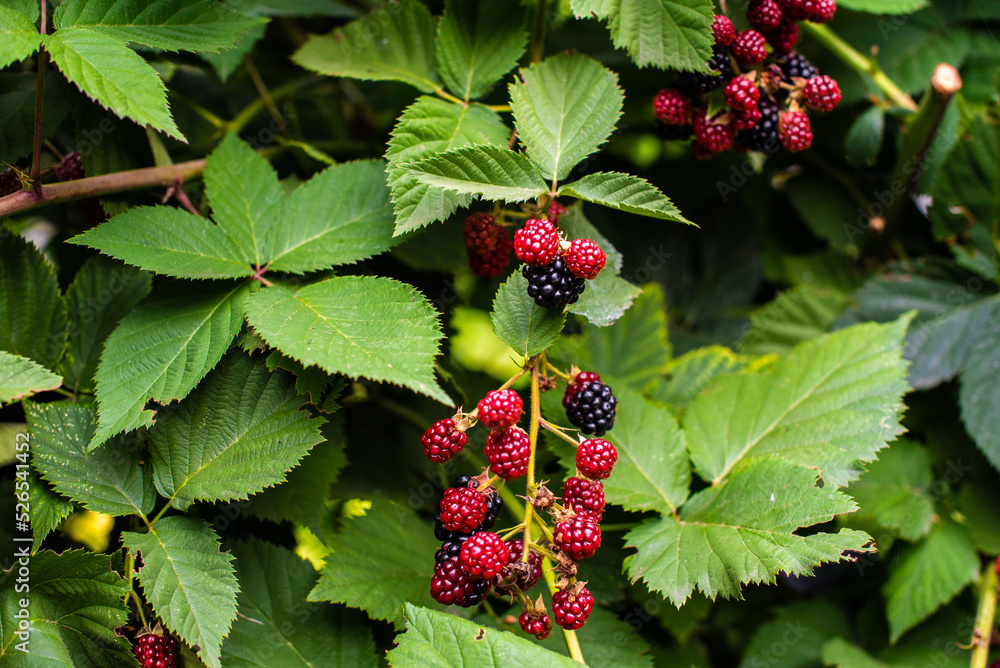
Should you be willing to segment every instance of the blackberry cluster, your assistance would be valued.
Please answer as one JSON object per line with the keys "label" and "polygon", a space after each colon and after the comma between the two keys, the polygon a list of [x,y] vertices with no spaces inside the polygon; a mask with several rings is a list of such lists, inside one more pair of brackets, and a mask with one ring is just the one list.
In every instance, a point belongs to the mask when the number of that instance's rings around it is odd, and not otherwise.
{"label": "blackberry cluster", "polygon": [[172,637],[150,633],[138,636],[134,650],[134,656],[143,668],[172,668],[177,665],[178,657],[178,650],[177,641]]}
{"label": "blackberry cluster", "polygon": [[[713,22],[714,45],[712,57],[705,63],[712,73],[679,73],[671,85],[659,91],[653,101],[655,120],[653,129],[663,140],[694,140],[693,150],[696,157],[705,159],[731,149],[772,153],[781,148],[794,152],[809,148],[813,139],[807,110],[823,112],[834,110],[842,94],[835,80],[821,75],[806,58],[794,50],[799,34],[798,21],[827,22],[836,12],[836,0],[750,0],[747,9],[748,30],[737,32],[726,16],[715,16]],[[709,115],[708,111],[718,109],[724,99],[725,110]],[[713,91],[725,88],[724,98]]]}
{"label": "blackberry cluster", "polygon": [[547,219],[530,219],[514,235],[514,252],[523,263],[522,274],[528,281],[527,292],[540,307],[552,309],[559,308],[576,302],[585,289],[585,280],[595,279],[606,264],[606,253],[591,239],[578,239],[568,242],[562,239],[554,223]]}

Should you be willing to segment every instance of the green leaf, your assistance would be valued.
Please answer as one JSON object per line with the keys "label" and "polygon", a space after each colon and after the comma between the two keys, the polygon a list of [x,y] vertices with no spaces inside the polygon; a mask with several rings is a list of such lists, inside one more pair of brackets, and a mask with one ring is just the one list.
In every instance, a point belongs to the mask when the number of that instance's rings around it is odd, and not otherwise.
{"label": "green leaf", "polygon": [[8,0],[3,4],[8,8],[13,10],[28,18],[33,23],[39,20],[40,14],[40,7],[38,3],[33,0]]}
{"label": "green leaf", "polygon": [[219,539],[212,527],[203,521],[183,516],[170,516],[159,520],[148,533],[122,532],[122,542],[133,556],[141,553],[143,566],[139,571],[139,579],[147,600],[169,629],[191,646],[198,646],[198,656],[210,668],[221,668],[220,649],[224,637],[229,633],[231,624],[236,617],[236,598],[239,587],[233,570],[231,553],[220,551]]}
{"label": "green leaf", "polygon": [[0,350],[28,358],[46,368],[53,369],[64,352],[66,340],[66,308],[53,268],[36,248],[20,236],[8,234],[0,246],[0,335]]}
{"label": "green leaf", "polygon": [[[139,268],[171,276],[196,279],[245,277],[254,275],[248,259],[236,240],[223,227],[179,208],[167,206],[141,206],[135,207],[69,240],[70,243],[88,246]],[[142,236],[136,236],[136,229],[144,230]]]}
{"label": "green leaf", "polygon": [[[261,24],[254,27],[244,35],[234,44],[233,48],[216,53],[206,52],[199,54],[200,58],[211,65],[221,81],[226,82],[231,75],[244,64],[244,56],[250,53],[259,40],[263,38],[266,30],[265,26]],[[244,10],[243,14],[250,14]]]}
{"label": "green leaf", "polygon": [[29,57],[38,49],[40,42],[39,32],[31,20],[22,14],[7,7],[0,7],[0,51],[0,67],[5,67],[10,64]]}
{"label": "green leaf", "polygon": [[511,633],[482,626],[452,615],[409,604],[405,606],[406,632],[399,636],[397,646],[388,653],[389,663],[396,668],[504,668],[515,665],[532,666],[545,666],[549,668],[570,668],[582,665],[569,658],[542,648],[527,640]]}
{"label": "green leaf", "polygon": [[584,215],[582,205],[569,206],[567,211],[559,220],[559,229],[567,239],[588,238],[596,242],[607,255],[606,268],[611,270],[616,275],[620,273],[623,263],[622,255],[610,242]]}
{"label": "green leaf", "polygon": [[251,18],[211,0],[154,0],[150,1],[92,0],[69,0],[59,5],[54,16],[54,24],[57,29],[65,29],[73,26],[86,28],[126,43],[138,43],[152,48],[174,51],[214,52],[232,47],[243,34],[261,23],[260,19]]}
{"label": "green leaf", "polygon": [[[31,154],[32,149],[36,99],[37,77],[36,73],[23,73],[5,72],[0,74],[0,156],[7,162],[12,163]],[[58,73],[50,73],[45,80],[43,100],[42,129],[42,139],[52,136],[69,113],[70,107],[65,95],[65,83]]]}
{"label": "green leaf", "polygon": [[559,196],[571,196],[618,210],[654,218],[692,224],[683,216],[663,193],[643,179],[625,174],[613,172],[590,174],[572,183],[562,186],[559,191]]}
{"label": "green leaf", "polygon": [[29,481],[31,517],[30,522],[35,547],[40,547],[45,538],[61,524],[75,509],[75,505],[69,500],[53,491],[50,485],[41,478],[36,472],[32,471],[29,477]]}
{"label": "green leaf", "polygon": [[144,515],[153,510],[156,497],[149,465],[144,465],[145,451],[137,439],[116,439],[95,450],[87,451],[97,424],[97,417],[93,408],[60,402],[47,404],[25,403],[29,431],[32,436],[33,463],[40,475],[52,485],[55,491],[92,511],[118,516],[129,515]]}
{"label": "green leaf", "polygon": [[296,289],[275,285],[259,291],[248,300],[246,311],[249,322],[268,343],[307,366],[317,365],[330,373],[338,373],[401,385],[447,404],[451,402],[435,381],[433,369],[439,341],[442,335],[436,312],[426,299],[410,286],[386,278],[349,276],[333,278]]}
{"label": "green leaf", "polygon": [[306,597],[318,577],[309,563],[288,550],[257,539],[234,545],[237,573],[241,591],[238,598],[238,616],[222,648],[222,660],[226,667],[280,666],[284,668],[322,666],[348,666],[360,668],[375,668],[379,665],[370,629],[366,628],[362,617],[340,606],[307,604]]}
{"label": "green leaf", "polygon": [[905,317],[886,325],[869,324],[859,325],[801,344],[766,373],[722,376],[688,406],[685,419],[685,431],[695,469],[703,479],[719,483],[743,457],[778,454],[792,462],[818,468],[825,482],[838,488],[859,476],[858,461],[870,461],[884,445],[901,433],[902,396],[907,390],[901,341],[910,318]]}
{"label": "green leaf", "polygon": [[520,82],[510,84],[511,103],[520,142],[525,146],[527,155],[546,179],[564,179],[578,162],[597,150],[610,136],[622,111],[623,97],[616,75],[594,60],[581,54],[559,54],[520,71]]}
{"label": "green leaf", "polygon": [[842,613],[830,602],[823,600],[793,602],[779,610],[775,618],[759,626],[747,647],[739,668],[757,668],[764,665],[783,666],[787,668],[811,666],[819,659],[823,644],[831,638],[842,635],[849,635],[851,631]]}
{"label": "green leaf", "polygon": [[[30,605],[27,619],[19,619],[14,615],[21,610],[19,600],[25,597],[25,591],[18,591],[18,565],[0,575],[0,664],[12,668],[64,668],[68,666],[92,666],[96,668],[113,668],[136,664],[129,641],[115,633],[115,628],[127,623],[129,609],[121,602],[128,590],[128,584],[112,570],[110,556],[79,550],[68,550],[59,555],[49,551],[40,551],[31,557]],[[21,621],[31,625],[30,642],[19,648],[22,639],[15,635]]]}
{"label": "green leaf", "polygon": [[[618,668],[651,668],[653,660],[648,644],[638,632],[639,615],[645,620],[646,611],[642,607],[633,608],[635,615],[629,618],[626,612],[628,623],[599,605],[594,608],[584,627],[576,631],[581,651],[589,666],[614,666]],[[554,652],[568,656],[568,652],[563,634],[555,631],[545,641],[531,642],[536,646],[540,645]],[[520,626],[513,624],[511,629],[520,632]],[[588,572],[592,567],[596,564],[588,563]],[[620,580],[620,573],[615,573],[616,579]],[[588,575],[591,579],[589,587],[593,586],[593,578]],[[550,666],[547,662],[541,665]]]}
{"label": "green leaf", "polygon": [[504,147],[489,145],[475,145],[448,151],[439,155],[403,165],[404,169],[415,177],[418,182],[464,195],[481,195],[484,199],[519,202],[535,198],[549,190],[538,171],[527,158]]}
{"label": "green leaf", "polygon": [[163,409],[149,432],[150,452],[156,487],[178,510],[185,510],[195,501],[229,501],[244,499],[268,486],[284,482],[286,472],[297,465],[309,450],[321,440],[319,429],[324,419],[311,419],[307,412],[299,410],[303,400],[295,393],[293,377],[284,371],[269,372],[263,360],[254,361],[239,351],[229,354],[178,406]]}
{"label": "green leaf", "polygon": [[16,401],[36,393],[56,389],[62,386],[62,378],[29,359],[0,350],[0,404]]}
{"label": "green leaf", "polygon": [[795,345],[817,338],[828,331],[836,318],[848,304],[848,297],[839,291],[803,285],[782,293],[773,301],[756,311],[751,317],[751,327],[745,332],[738,345],[741,354],[750,355],[781,354],[789,352]]}
{"label": "green leaf", "polygon": [[608,18],[611,14],[616,9],[614,0],[570,0],[570,5],[573,12],[578,18],[587,17],[591,15],[596,18],[601,19]]}
{"label": "green leaf", "polygon": [[313,35],[293,56],[293,60],[302,67],[326,75],[348,77],[366,80],[392,80],[405,82],[426,93],[432,93],[439,89],[435,56],[435,21],[426,7],[415,0],[404,0],[398,3],[389,5],[326,35]]}
{"label": "green leaf", "polygon": [[927,0],[838,0],[838,5],[852,10],[884,15],[899,14],[910,14],[929,5]]}
{"label": "green leaf", "polygon": [[741,584],[774,582],[779,573],[798,575],[808,574],[820,563],[839,560],[845,550],[865,551],[864,545],[871,540],[864,532],[844,529],[835,534],[821,532],[803,536],[793,533],[799,528],[827,522],[836,515],[853,511],[857,508],[846,494],[816,487],[816,472],[775,457],[764,459],[752,458],[741,460],[724,481],[694,495],[681,509],[679,519],[671,516],[646,521],[626,535],[627,546],[638,550],[624,562],[631,581],[642,578],[652,590],[659,591],[679,608],[696,588],[712,600],[717,596],[742,599]]}
{"label": "green leaf", "polygon": [[586,317],[593,326],[604,327],[611,325],[623,315],[633,302],[642,292],[642,288],[636,286],[606,270],[595,279],[587,282],[586,289],[577,302],[568,307],[569,312]]}
{"label": "green leaf", "polygon": [[220,227],[232,240],[244,260],[262,267],[269,260],[271,237],[278,232],[284,200],[277,174],[268,162],[235,134],[230,133],[207,159],[204,174],[206,193],[213,208],[213,217]]}
{"label": "green leaf", "polygon": [[436,52],[441,77],[450,91],[465,100],[478,99],[490,91],[498,81],[516,65],[526,47],[527,35],[522,28],[522,13],[517,5],[507,0],[497,0],[487,3],[470,3],[459,0],[450,0],[445,6],[438,30]]}
{"label": "green leaf", "polygon": [[723,346],[709,346],[695,349],[670,362],[666,372],[666,378],[654,386],[652,393],[653,398],[664,403],[683,408],[720,375],[743,370],[746,366],[746,359],[742,358]]}
{"label": "green leaf", "polygon": [[885,119],[885,110],[880,106],[873,106],[855,119],[845,139],[845,154],[848,161],[853,167],[862,167],[874,165],[883,142]]}
{"label": "green leaf", "polygon": [[859,249],[856,240],[868,226],[868,214],[853,201],[849,193],[838,184],[831,183],[827,178],[815,173],[807,173],[788,180],[784,185],[784,189],[794,209],[816,237],[829,241],[831,246],[854,257],[858,257]]}
{"label": "green leaf", "polygon": [[663,69],[668,68],[680,70],[706,71],[705,63],[711,55],[712,40],[711,25],[713,13],[713,6],[711,0],[610,0],[615,10],[610,16],[609,27],[615,47],[626,49],[634,62],[640,67],[648,65]]}
{"label": "green leaf", "polygon": [[986,329],[969,351],[962,374],[959,401],[963,422],[979,448],[996,469],[1000,469],[1000,387],[997,382],[997,373],[1000,368],[1000,337],[995,329],[1000,315],[1000,304],[990,311],[995,315],[990,321],[990,329]]}
{"label": "green leaf", "polygon": [[330,166],[294,191],[285,208],[281,224],[276,227],[270,242],[268,265],[269,270],[303,273],[355,262],[383,252],[393,245],[392,235],[394,219],[389,201],[389,191],[385,183],[385,164],[380,161],[360,161]]}
{"label": "green leaf", "polygon": [[498,289],[493,305],[492,319],[494,332],[499,339],[525,358],[539,354],[555,342],[563,328],[566,318],[565,311],[539,307],[527,293],[527,281],[520,272],[516,272]]}
{"label": "green leaf", "polygon": [[121,319],[130,312],[150,291],[151,277],[148,273],[98,256],[87,261],[76,275],[66,292],[66,303],[69,316],[69,338],[67,352],[60,365],[67,386],[77,391],[94,391],[94,377],[104,342]]}
{"label": "green leaf", "polygon": [[869,464],[868,471],[845,490],[853,497],[860,507],[858,515],[862,517],[871,517],[882,527],[896,531],[899,537],[909,541],[918,540],[931,530],[935,511],[931,490],[934,479],[927,451],[921,445],[901,439],[881,452],[878,460]]}
{"label": "green leaf", "polygon": [[961,133],[939,172],[935,182],[934,195],[936,203],[965,208],[973,219],[992,228],[1000,218],[1000,196],[991,185],[1000,181],[1000,133],[992,123],[980,116],[976,116],[966,131]]}
{"label": "green leaf", "polygon": [[862,649],[844,638],[837,637],[830,640],[822,645],[821,656],[825,666],[835,667],[848,666],[852,668],[887,668],[888,664],[878,660],[868,654]]}
{"label": "green leaf", "polygon": [[[214,285],[204,288],[187,284],[183,295],[157,294],[127,314],[108,338],[96,374],[96,393],[99,404],[99,425],[91,447],[96,447],[115,434],[151,424],[155,411],[144,409],[150,398],[162,404],[185,397],[219,361],[243,325],[244,303],[249,292],[247,285]],[[144,360],[141,366],[136,365],[136,359]]]}
{"label": "green leaf", "polygon": [[313,16],[348,17],[356,17],[359,12],[353,7],[336,0],[248,0],[238,5],[241,13],[251,16],[294,16],[298,17]]}
{"label": "green leaf", "polygon": [[117,40],[86,28],[71,27],[43,37],[45,47],[61,72],[85,94],[105,108],[124,118],[129,118],[142,125],[148,125],[181,141],[186,141],[170,115],[164,85],[156,71],[140,56]]}
{"label": "green leaf", "polygon": [[444,220],[458,208],[471,202],[471,197],[421,183],[400,165],[436,155],[455,148],[477,144],[506,145],[510,132],[497,113],[479,104],[472,104],[466,107],[432,97],[422,96],[404,111],[392,132],[385,156],[389,164],[387,171],[396,217],[396,235],[420,228],[432,222]]}
{"label": "green leaf", "polygon": [[[328,556],[319,581],[308,597],[308,601],[333,601],[364,610],[371,618],[389,621],[401,629],[404,603],[411,602],[434,606],[434,600],[430,596],[428,586],[434,570],[434,553],[439,547],[430,524],[420,518],[409,508],[381,498],[374,498],[363,516],[352,519],[328,544],[332,551]],[[378,554],[378,569],[372,567],[372,557]]]}
{"label": "green leaf", "polygon": [[896,562],[883,589],[883,594],[886,598],[886,611],[890,627],[890,641],[895,642],[907,630],[919,623],[961,591],[978,577],[979,557],[968,535],[961,526],[945,518],[932,529],[927,538],[916,545],[906,549],[900,561]]}

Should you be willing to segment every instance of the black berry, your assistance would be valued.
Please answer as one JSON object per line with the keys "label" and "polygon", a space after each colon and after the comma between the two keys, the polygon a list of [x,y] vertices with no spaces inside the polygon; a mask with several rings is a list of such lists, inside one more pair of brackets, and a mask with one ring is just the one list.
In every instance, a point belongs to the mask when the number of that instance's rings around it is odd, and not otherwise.
{"label": "black berry", "polygon": [[574,275],[566,265],[562,257],[556,257],[548,265],[537,267],[525,265],[522,270],[522,274],[528,281],[528,293],[538,305],[547,308],[555,308],[569,304],[575,303],[583,292],[585,287],[585,280]]}

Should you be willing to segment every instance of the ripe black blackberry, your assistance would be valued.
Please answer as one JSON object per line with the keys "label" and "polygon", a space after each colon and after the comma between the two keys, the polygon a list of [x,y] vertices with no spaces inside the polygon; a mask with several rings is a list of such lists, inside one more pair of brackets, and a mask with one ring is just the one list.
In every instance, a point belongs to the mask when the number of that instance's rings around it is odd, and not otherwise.
{"label": "ripe black blackberry", "polygon": [[733,78],[734,74],[729,54],[726,48],[714,45],[712,58],[706,62],[710,69],[720,73],[714,74],[686,72],[680,74],[678,80],[679,87],[691,93],[697,94],[709,92],[723,86]]}
{"label": "ripe black blackberry", "polygon": [[778,126],[780,105],[765,96],[760,99],[758,106],[761,116],[753,128],[739,133],[738,139],[747,150],[772,153],[780,147],[778,136]]}
{"label": "ripe black blackberry", "polygon": [[797,51],[789,51],[787,58],[780,66],[786,82],[793,83],[794,77],[800,77],[807,80],[818,75],[818,70],[807,58]]}
{"label": "ripe black blackberry", "polygon": [[675,140],[685,140],[690,139],[693,133],[693,127],[689,125],[678,126],[665,123],[658,119],[654,121],[652,128],[659,138],[666,141]]}
{"label": "ripe black blackberry", "polygon": [[522,270],[522,274],[528,281],[528,293],[538,305],[547,308],[555,308],[576,302],[585,289],[585,279],[575,276],[566,265],[562,257],[556,257],[548,265],[537,267],[525,265]]}
{"label": "ripe black blackberry", "polygon": [[569,421],[583,433],[601,436],[613,427],[617,405],[617,400],[614,396],[610,387],[599,381],[592,381],[574,395],[566,410]]}
{"label": "ripe black blackberry", "polygon": [[0,197],[12,194],[22,189],[22,187],[16,173],[13,169],[9,168],[0,172]]}
{"label": "ripe black blackberry", "polygon": [[460,607],[471,607],[482,602],[491,587],[489,580],[475,579],[466,573],[462,567],[460,557],[452,557],[435,565],[435,572],[431,582],[430,591],[433,598],[440,603],[447,605],[456,605]]}
{"label": "ripe black blackberry", "polygon": [[435,555],[435,563],[442,563],[453,557],[458,557],[463,543],[472,535],[470,534],[454,534],[449,539],[445,540]]}

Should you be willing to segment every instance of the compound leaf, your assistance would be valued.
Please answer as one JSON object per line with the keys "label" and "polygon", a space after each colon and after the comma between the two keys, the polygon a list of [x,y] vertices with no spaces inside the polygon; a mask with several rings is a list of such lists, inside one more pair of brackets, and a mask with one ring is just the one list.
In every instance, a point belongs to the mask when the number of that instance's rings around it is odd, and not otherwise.
{"label": "compound leaf", "polygon": [[584,158],[596,151],[610,136],[622,111],[623,97],[616,75],[594,60],[581,54],[559,54],[520,71],[521,82],[509,84],[511,103],[520,142],[526,147],[526,153],[545,178],[562,180]]}
{"label": "compound leaf", "polygon": [[243,325],[244,302],[249,292],[249,286],[228,284],[199,289],[189,285],[184,296],[159,295],[143,303],[123,318],[107,340],[96,374],[96,393],[99,404],[99,427],[90,447],[96,447],[115,434],[152,423],[154,411],[144,409],[150,398],[163,404],[185,397],[219,361]]}
{"label": "compound leaf", "polygon": [[825,522],[837,515],[855,510],[856,506],[845,494],[816,487],[816,472],[776,457],[766,459],[750,458],[740,460],[724,481],[694,495],[680,510],[679,519],[669,516],[645,521],[626,535],[627,546],[638,550],[624,561],[627,572],[632,581],[643,578],[652,590],[660,591],[679,608],[696,588],[708,597],[742,598],[741,585],[751,583],[771,583],[782,572],[792,575],[808,574],[820,563],[839,560],[845,550],[863,551],[870,538],[863,532],[847,529],[834,533],[817,533],[801,536],[794,533],[797,529]]}
{"label": "compound leaf", "polygon": [[493,329],[498,338],[519,354],[526,358],[540,353],[552,345],[559,336],[567,318],[564,311],[539,307],[527,293],[527,281],[520,272],[515,272],[506,282],[501,285],[494,300],[492,317]]}
{"label": "compound leaf", "polygon": [[473,3],[453,0],[446,3],[438,30],[436,53],[441,77],[448,88],[456,95],[468,101],[482,97],[506,74],[516,65],[527,44],[527,35],[521,26],[522,16],[517,5],[506,0],[497,0],[486,3]]}
{"label": "compound leaf", "polygon": [[39,392],[57,389],[62,385],[62,378],[29,359],[0,350],[0,404],[19,400]]}
{"label": "compound leaf", "polygon": [[20,236],[8,234],[0,245],[0,350],[30,359],[45,368],[54,369],[64,350],[67,336],[66,325],[67,321],[66,308],[53,268],[36,248]]}
{"label": "compound leaf", "polygon": [[316,365],[331,373],[338,373],[401,385],[446,403],[452,403],[434,380],[434,360],[442,334],[435,311],[426,299],[410,286],[390,279],[364,276],[349,276],[335,278],[294,289],[277,284],[259,291],[247,303],[247,319],[268,343],[307,366]]}
{"label": "compound leaf", "polygon": [[141,57],[118,40],[87,28],[69,27],[43,37],[44,44],[53,61],[66,77],[91,98],[120,117],[129,118],[141,125],[149,125],[181,141],[185,141],[170,114],[164,85],[156,71]]}
{"label": "compound leaf", "polygon": [[178,509],[185,510],[195,501],[233,501],[263,490],[267,486],[284,482],[286,472],[297,465],[309,450],[321,440],[319,428],[324,419],[310,419],[309,413],[299,410],[303,400],[295,393],[293,376],[283,371],[269,372],[264,361],[254,361],[240,352],[233,352],[191,393],[177,406],[164,408],[149,432],[150,452],[157,489]]}
{"label": "compound leaf", "polygon": [[94,408],[60,402],[47,404],[25,403],[29,431],[32,436],[33,463],[40,475],[52,485],[55,491],[92,511],[118,516],[127,515],[144,515],[153,509],[156,499],[149,467],[144,464],[145,450],[136,439],[116,439],[95,450],[87,451],[98,423]]}
{"label": "compound leaf", "polygon": [[612,172],[590,174],[577,181],[562,186],[559,192],[560,196],[571,196],[604,206],[627,212],[654,218],[691,224],[662,192],[643,179],[626,174]]}
{"label": "compound leaf", "polygon": [[203,521],[185,516],[170,516],[158,520],[148,533],[123,532],[121,541],[133,556],[141,554],[143,566],[139,571],[139,579],[148,601],[167,627],[191,646],[198,646],[198,656],[210,668],[221,668],[220,647],[236,616],[238,583],[233,571],[232,554],[220,550],[219,539],[212,527]]}
{"label": "compound leaf", "polygon": [[510,132],[497,113],[479,104],[464,106],[431,97],[422,96],[404,111],[392,132],[385,156],[389,164],[387,171],[396,217],[396,235],[420,228],[432,222],[446,219],[460,206],[468,205],[472,195],[452,192],[420,182],[401,165],[436,155],[455,148],[477,144],[506,145]]}
{"label": "compound leaf", "polygon": [[501,146],[487,145],[475,145],[448,151],[444,153],[401,166],[421,183],[465,195],[481,195],[484,199],[517,202],[533,199],[547,191],[547,186],[535,166],[524,156]]}
{"label": "compound leaf", "polygon": [[405,0],[391,4],[326,35],[313,35],[292,58],[300,66],[323,74],[369,80],[392,80],[405,82],[426,93],[433,93],[439,88],[435,55],[435,21],[426,6],[415,0]]}

